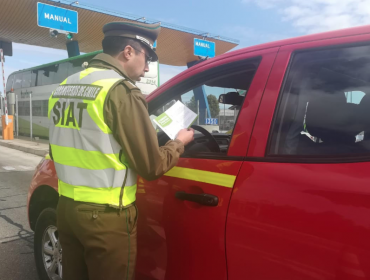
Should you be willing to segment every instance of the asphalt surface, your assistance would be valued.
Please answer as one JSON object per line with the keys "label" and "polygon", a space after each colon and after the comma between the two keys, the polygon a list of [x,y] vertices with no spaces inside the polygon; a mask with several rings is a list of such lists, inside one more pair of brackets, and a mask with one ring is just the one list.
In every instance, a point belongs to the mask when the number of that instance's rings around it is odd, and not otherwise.
{"label": "asphalt surface", "polygon": [[40,161],[41,157],[0,146],[0,280],[38,280],[33,251],[33,233],[28,224],[27,211],[27,193],[35,168]]}

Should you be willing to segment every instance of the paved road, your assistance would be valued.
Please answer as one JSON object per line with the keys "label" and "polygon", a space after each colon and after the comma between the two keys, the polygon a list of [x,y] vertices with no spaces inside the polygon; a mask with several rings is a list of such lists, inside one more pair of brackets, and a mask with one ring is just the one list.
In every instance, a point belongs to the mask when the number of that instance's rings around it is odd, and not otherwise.
{"label": "paved road", "polygon": [[33,233],[28,224],[27,213],[27,196],[28,188],[34,172],[35,168],[41,159],[41,157],[0,146],[0,280],[38,280],[33,253]]}

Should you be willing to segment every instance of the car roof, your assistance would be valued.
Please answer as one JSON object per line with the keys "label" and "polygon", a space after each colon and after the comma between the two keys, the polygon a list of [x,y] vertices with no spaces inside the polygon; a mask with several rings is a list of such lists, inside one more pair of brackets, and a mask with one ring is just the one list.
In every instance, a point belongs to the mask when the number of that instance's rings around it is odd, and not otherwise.
{"label": "car roof", "polygon": [[224,54],[208,60],[202,62],[182,72],[163,84],[149,95],[147,97],[148,102],[157,97],[162,93],[164,88],[167,89],[182,80],[180,77],[185,76],[191,71],[196,71],[198,68],[217,61],[244,53],[277,47],[302,43],[327,39],[358,35],[368,33],[370,33],[370,25],[363,26],[343,29],[339,30],[320,33],[316,34],[308,35],[292,38],[271,42],[248,47],[233,51]]}

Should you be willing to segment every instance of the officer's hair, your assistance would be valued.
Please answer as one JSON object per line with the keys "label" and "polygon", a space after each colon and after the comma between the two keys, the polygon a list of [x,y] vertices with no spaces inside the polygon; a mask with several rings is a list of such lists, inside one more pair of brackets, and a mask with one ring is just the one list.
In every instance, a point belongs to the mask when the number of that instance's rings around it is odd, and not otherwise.
{"label": "officer's hair", "polygon": [[108,36],[110,37],[105,37],[102,42],[102,44],[103,52],[110,55],[114,57],[124,50],[125,47],[129,45],[134,48],[136,54],[138,54],[143,48],[141,44],[136,40],[124,37],[118,36]]}

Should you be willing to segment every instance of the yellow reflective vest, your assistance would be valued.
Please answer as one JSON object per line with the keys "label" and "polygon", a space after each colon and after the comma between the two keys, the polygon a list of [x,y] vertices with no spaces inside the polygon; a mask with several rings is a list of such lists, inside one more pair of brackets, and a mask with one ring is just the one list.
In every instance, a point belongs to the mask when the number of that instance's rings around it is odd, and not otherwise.
{"label": "yellow reflective vest", "polygon": [[125,78],[113,70],[94,68],[89,68],[67,78],[53,93],[50,98],[48,116],[50,122],[49,139],[58,179],[59,194],[73,199],[77,201],[88,202],[100,204],[108,204],[114,207],[121,207],[132,204],[135,200],[137,185],[137,175],[128,165],[122,153],[121,147],[114,138],[110,129],[105,123],[103,114],[106,97],[110,89]]}

